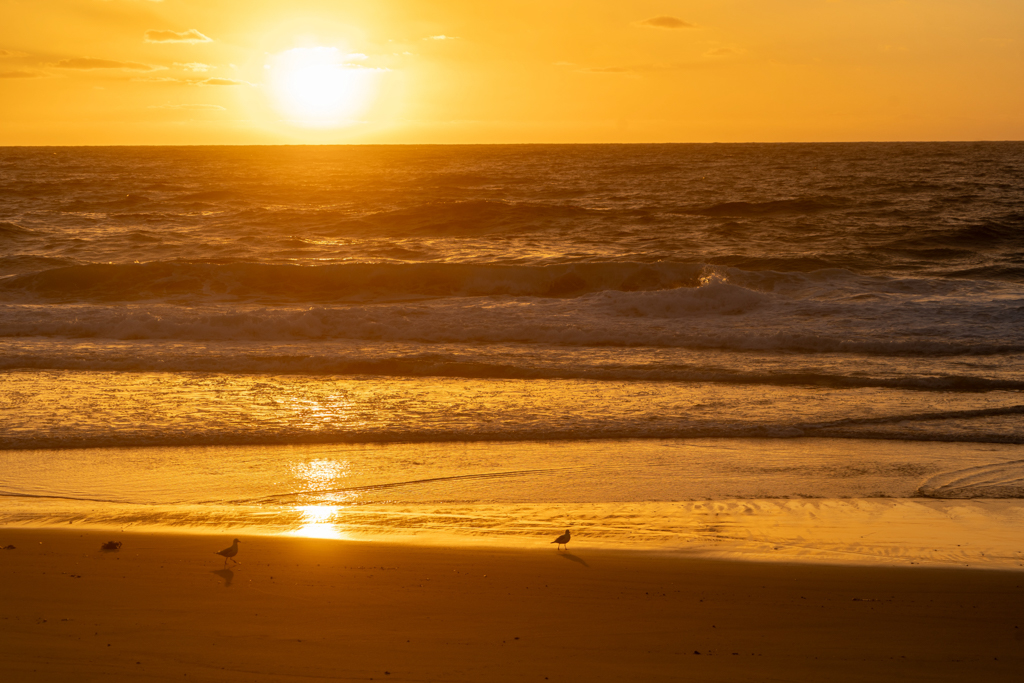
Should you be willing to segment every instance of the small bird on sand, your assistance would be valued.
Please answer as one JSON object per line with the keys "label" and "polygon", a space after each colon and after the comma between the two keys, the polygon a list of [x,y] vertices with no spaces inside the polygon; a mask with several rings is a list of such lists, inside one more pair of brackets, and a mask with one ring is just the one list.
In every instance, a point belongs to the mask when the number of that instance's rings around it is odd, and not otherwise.
{"label": "small bird on sand", "polygon": [[215,553],[225,557],[225,567],[228,559],[237,564],[237,561],[233,559],[238,552],[238,547],[239,539],[235,538],[231,546]]}
{"label": "small bird on sand", "polygon": [[559,546],[566,545],[567,550],[567,543],[571,540],[571,535],[570,530],[567,529],[564,534],[560,536],[552,542],[558,544]]}

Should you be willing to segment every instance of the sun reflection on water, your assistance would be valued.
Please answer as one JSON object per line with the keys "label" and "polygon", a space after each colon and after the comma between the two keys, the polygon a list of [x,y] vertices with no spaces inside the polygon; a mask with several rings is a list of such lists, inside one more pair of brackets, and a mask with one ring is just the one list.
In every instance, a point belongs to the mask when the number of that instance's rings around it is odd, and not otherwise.
{"label": "sun reflection on water", "polygon": [[312,538],[335,539],[345,539],[349,537],[334,522],[334,517],[340,508],[336,506],[315,505],[311,506],[298,506],[294,509],[301,514],[300,527],[288,535]]}
{"label": "sun reflection on water", "polygon": [[295,476],[299,481],[301,490],[307,492],[323,491],[327,493],[344,485],[344,480],[348,477],[350,470],[350,463],[346,460],[340,460],[321,458],[307,461],[294,463],[291,468]]}
{"label": "sun reflection on water", "polygon": [[350,471],[350,463],[346,460],[338,460],[322,458],[292,464],[291,469],[296,478],[301,497],[308,501],[315,500],[318,504],[295,505],[294,509],[299,515],[299,527],[291,535],[306,537],[341,539],[347,537],[336,524],[336,515],[342,506],[336,504],[347,502],[355,497],[355,493],[337,490],[343,488]]}
{"label": "sun reflection on water", "polygon": [[355,403],[346,391],[323,396],[307,395],[294,395],[275,399],[275,407],[284,409],[306,428],[312,430],[337,429],[355,430],[366,427],[368,423],[364,415],[359,412]]}

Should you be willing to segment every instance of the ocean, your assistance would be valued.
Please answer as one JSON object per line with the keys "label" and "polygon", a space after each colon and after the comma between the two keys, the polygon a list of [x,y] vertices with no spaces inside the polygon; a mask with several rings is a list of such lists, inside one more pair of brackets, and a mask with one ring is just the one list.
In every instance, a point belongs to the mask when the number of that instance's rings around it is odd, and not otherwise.
{"label": "ocean", "polygon": [[539,538],[572,525],[579,539],[672,547],[730,538],[728,528],[707,524],[706,515],[822,515],[842,501],[887,515],[893,510],[991,510],[981,528],[998,529],[1002,514],[1019,524],[1024,472],[1024,142],[952,143],[0,148],[0,524],[149,525],[351,537],[436,531],[477,538]]}

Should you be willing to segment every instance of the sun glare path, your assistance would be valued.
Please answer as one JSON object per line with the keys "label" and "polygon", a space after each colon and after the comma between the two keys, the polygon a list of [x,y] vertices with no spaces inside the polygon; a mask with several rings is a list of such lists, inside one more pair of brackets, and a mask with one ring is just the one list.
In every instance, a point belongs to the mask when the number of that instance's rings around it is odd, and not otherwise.
{"label": "sun glare path", "polygon": [[379,73],[377,69],[365,67],[357,63],[364,56],[345,54],[333,47],[293,48],[273,56],[265,66],[269,73],[270,94],[274,108],[291,122],[308,127],[333,127],[348,124],[367,111],[375,97]]}
{"label": "sun glare path", "polygon": [[294,509],[300,516],[298,528],[290,533],[294,536],[337,539],[346,537],[337,524],[336,515],[342,508],[341,504],[355,497],[352,493],[341,491],[330,492],[330,489],[339,487],[350,471],[349,462],[325,459],[316,459],[311,461],[292,465],[292,471],[300,488],[308,492],[324,491],[323,494],[310,493],[302,497],[317,499],[321,504],[296,505]]}
{"label": "sun glare path", "polygon": [[295,509],[302,514],[301,527],[293,531],[290,535],[309,538],[319,538],[342,539],[349,537],[333,522],[335,514],[342,508],[336,506],[300,506]]}

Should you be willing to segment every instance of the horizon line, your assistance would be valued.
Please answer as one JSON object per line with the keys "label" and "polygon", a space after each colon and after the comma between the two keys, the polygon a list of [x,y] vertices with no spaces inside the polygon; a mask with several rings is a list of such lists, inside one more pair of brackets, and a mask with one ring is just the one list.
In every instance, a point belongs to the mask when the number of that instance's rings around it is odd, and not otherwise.
{"label": "horizon line", "polygon": [[151,143],[129,144],[0,144],[0,149],[17,148],[67,148],[180,147],[423,147],[428,146],[443,147],[522,146],[644,146],[667,145],[845,145],[868,144],[970,144],[993,143],[1022,143],[1024,139],[949,139],[945,140],[906,140],[812,141],[738,141],[682,142],[678,141],[658,142],[447,142],[443,143],[425,142],[364,143],[354,142],[314,143],[199,143],[193,144],[185,143],[171,144]]}

